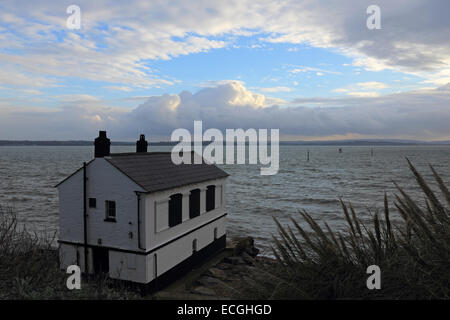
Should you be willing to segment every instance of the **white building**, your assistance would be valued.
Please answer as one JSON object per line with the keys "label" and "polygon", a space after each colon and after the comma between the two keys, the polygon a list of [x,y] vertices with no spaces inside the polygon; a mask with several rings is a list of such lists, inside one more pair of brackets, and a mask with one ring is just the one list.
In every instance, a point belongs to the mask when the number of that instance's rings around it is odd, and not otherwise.
{"label": "white building", "polygon": [[62,270],[76,263],[84,273],[87,267],[88,273],[108,272],[110,278],[130,281],[143,284],[153,284],[157,281],[159,286],[175,278],[203,259],[223,249],[226,242],[226,179],[228,174],[214,165],[204,164],[173,164],[170,152],[147,152],[147,143],[143,134],[137,144],[137,153],[110,154],[110,141],[103,130],[95,141],[95,158],[58,184],[60,211],[60,263]]}

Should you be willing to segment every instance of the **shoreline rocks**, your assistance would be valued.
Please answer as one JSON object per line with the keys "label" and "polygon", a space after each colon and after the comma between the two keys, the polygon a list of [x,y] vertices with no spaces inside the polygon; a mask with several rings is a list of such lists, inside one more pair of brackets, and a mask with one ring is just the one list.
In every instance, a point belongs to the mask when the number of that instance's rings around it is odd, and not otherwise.
{"label": "shoreline rocks", "polygon": [[[256,270],[255,264],[261,264],[272,263],[275,261],[267,257],[258,257],[260,250],[256,248],[252,237],[241,237],[231,239],[227,245],[227,251],[229,251],[229,255],[227,255],[204,272],[197,278],[190,289],[190,293],[202,296],[206,299],[213,297],[220,298],[232,298],[239,294],[241,288],[245,285],[245,281],[242,281],[243,278],[249,275]],[[212,296],[210,292],[215,292]]]}

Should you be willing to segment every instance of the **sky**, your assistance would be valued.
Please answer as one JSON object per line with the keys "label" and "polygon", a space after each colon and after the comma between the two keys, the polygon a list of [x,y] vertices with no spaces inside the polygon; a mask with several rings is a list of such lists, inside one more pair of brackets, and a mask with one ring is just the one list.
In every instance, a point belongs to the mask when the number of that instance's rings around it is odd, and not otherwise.
{"label": "sky", "polygon": [[[192,131],[194,120],[203,120],[203,128],[279,129],[282,140],[390,139],[450,140],[450,1],[434,0],[274,1],[249,0],[225,1],[159,1],[153,0],[103,1],[1,0],[0,5],[0,140],[92,140],[99,130],[107,130],[112,140],[135,140],[142,132],[152,141],[167,140],[173,130],[181,127]],[[366,10],[372,4],[380,8],[380,29],[367,28],[367,21],[373,14]],[[80,29],[70,29],[67,23],[74,12],[66,9],[73,4],[80,8]]]}

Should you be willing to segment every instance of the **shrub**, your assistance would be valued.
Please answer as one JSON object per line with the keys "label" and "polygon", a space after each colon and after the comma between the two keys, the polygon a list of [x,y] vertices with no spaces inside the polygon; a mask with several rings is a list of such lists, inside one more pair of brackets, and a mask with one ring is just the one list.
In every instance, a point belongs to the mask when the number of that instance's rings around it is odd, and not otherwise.
{"label": "shrub", "polygon": [[59,268],[59,258],[57,248],[51,247],[55,236],[32,234],[19,225],[16,213],[10,208],[0,207],[0,299],[119,299],[140,298],[138,294],[128,289],[127,285],[115,282],[102,275],[82,279],[82,289],[69,291],[66,286],[67,274]]}

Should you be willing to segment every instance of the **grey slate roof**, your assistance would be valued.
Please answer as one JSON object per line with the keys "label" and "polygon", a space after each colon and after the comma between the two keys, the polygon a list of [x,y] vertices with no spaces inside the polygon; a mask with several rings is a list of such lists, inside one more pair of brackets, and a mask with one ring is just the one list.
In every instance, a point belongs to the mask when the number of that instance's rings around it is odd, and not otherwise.
{"label": "grey slate roof", "polygon": [[148,192],[153,192],[160,191],[182,186],[220,178],[224,178],[228,176],[226,172],[214,165],[204,163],[200,164],[185,164],[175,165],[172,161],[171,156],[171,152],[152,152],[148,153],[129,153],[111,154],[110,157],[105,157],[105,159]]}

